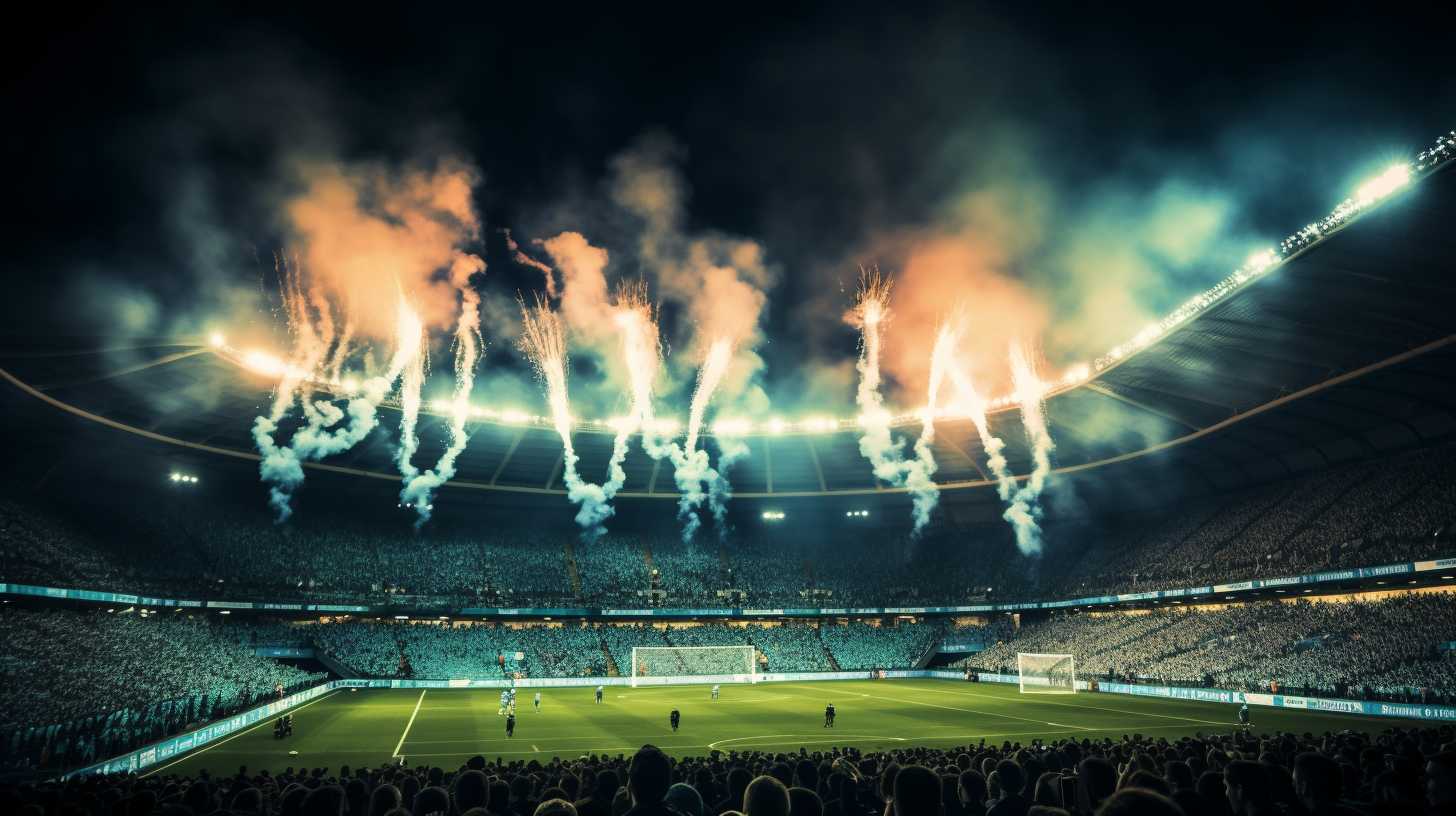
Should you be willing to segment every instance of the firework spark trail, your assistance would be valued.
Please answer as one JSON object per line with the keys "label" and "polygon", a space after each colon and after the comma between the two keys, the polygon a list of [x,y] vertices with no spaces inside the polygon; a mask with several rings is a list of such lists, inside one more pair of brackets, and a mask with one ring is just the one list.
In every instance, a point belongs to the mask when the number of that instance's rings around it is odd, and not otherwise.
{"label": "firework spark trail", "polygon": [[522,303],[523,321],[520,348],[532,362],[546,387],[551,420],[563,444],[563,481],[566,486],[569,500],[580,507],[576,519],[587,541],[596,541],[605,532],[604,523],[615,512],[609,502],[621,485],[621,481],[598,485],[584,481],[577,472],[578,459],[572,439],[572,424],[566,380],[566,344],[564,330],[559,318],[544,299],[539,299],[534,307],[528,308]]}
{"label": "firework spark trail", "polygon": [[[368,379],[343,410],[322,400],[316,402],[317,418],[296,431],[288,446],[281,447],[272,442],[278,420],[260,416],[255,423],[254,436],[263,454],[261,469],[263,478],[270,483],[270,503],[275,509],[279,523],[291,516],[291,497],[304,479],[302,462],[321,459],[352,448],[365,438],[377,425],[377,410],[405,368],[421,354],[423,324],[402,298],[398,306],[398,329],[397,346],[386,374]],[[300,367],[297,371],[300,377],[307,376],[309,371]],[[320,351],[315,362],[323,357]]]}
{"label": "firework spark trail", "polygon": [[859,442],[861,454],[870,462],[876,479],[892,485],[907,487],[912,497],[913,535],[918,535],[928,523],[939,498],[939,491],[932,478],[936,468],[931,447],[934,436],[934,408],[943,375],[943,366],[932,365],[930,402],[922,417],[922,432],[915,446],[915,458],[906,460],[901,443],[895,440],[891,432],[892,416],[884,405],[881,389],[880,359],[883,327],[889,317],[888,302],[892,283],[874,271],[866,271],[862,276],[860,292],[849,319],[861,329],[861,352],[857,365],[860,380],[856,395],[863,430]]}
{"label": "firework spark trail", "polygon": [[[283,305],[290,333],[294,339],[292,352],[276,389],[269,413],[256,418],[251,432],[260,454],[260,476],[270,483],[269,500],[279,522],[286,520],[291,513],[291,495],[304,478],[300,461],[291,446],[282,446],[276,443],[280,425],[296,401],[300,401],[309,422],[322,421],[324,414],[314,407],[307,378],[327,353],[333,330],[332,315],[326,300],[318,290],[306,294],[300,274],[281,264]],[[314,327],[315,318],[310,312],[310,303],[317,314],[318,330]]]}
{"label": "firework spark trail", "polygon": [[1041,531],[1038,522],[1043,512],[1038,501],[1051,469],[1050,454],[1054,447],[1045,418],[1043,401],[1047,387],[1037,376],[1026,351],[1020,344],[1013,344],[1009,350],[1015,393],[1021,408],[1022,422],[1032,451],[1033,467],[1024,484],[1011,498],[1011,502],[1003,517],[1013,525],[1019,549],[1027,556],[1041,551]]}
{"label": "firework spark trail", "polygon": [[707,408],[732,359],[733,344],[725,338],[714,343],[700,371],[691,406],[686,440],[683,446],[662,438],[656,425],[653,407],[653,386],[662,361],[659,332],[643,286],[638,284],[620,288],[617,299],[617,321],[621,332],[624,356],[628,372],[631,404],[628,417],[619,431],[619,443],[625,435],[640,429],[644,451],[653,459],[668,459],[674,464],[674,479],[683,495],[679,508],[684,522],[684,539],[690,543],[700,526],[696,511],[706,499],[717,523],[720,536],[726,534],[726,505],[731,496],[731,486],[727,479],[727,471],[737,459],[749,453],[747,446],[736,440],[720,438],[720,459],[716,469],[709,467],[707,452],[695,450]]}
{"label": "firework spark trail", "polygon": [[400,496],[402,503],[413,506],[417,514],[416,530],[431,518],[433,492],[456,475],[456,461],[469,440],[465,428],[470,411],[469,399],[474,385],[477,363],[484,346],[480,333],[479,294],[468,283],[469,273],[483,267],[476,265],[464,272],[464,280],[460,281],[461,311],[454,339],[454,372],[456,384],[451,404],[448,446],[432,469],[406,476]]}
{"label": "firework spark trail", "polygon": [[352,350],[352,345],[355,329],[355,323],[351,320],[346,320],[344,327],[335,346],[334,354],[325,368],[328,377],[331,382],[338,383],[341,377],[342,367],[347,360]]}
{"label": "firework spark trail", "polygon": [[1009,500],[1017,487],[1004,455],[1005,442],[991,433],[987,417],[985,400],[979,395],[970,379],[958,365],[952,364],[947,367],[946,373],[955,388],[958,399],[955,408],[969,417],[977,431],[980,442],[987,455],[988,466],[996,482],[999,496],[1003,501]]}
{"label": "firework spark trail", "polygon": [[401,411],[400,434],[400,445],[396,455],[397,465],[406,482],[418,475],[419,471],[411,462],[418,448],[417,424],[422,402],[422,390],[426,372],[425,368],[426,360],[424,354],[420,354],[410,361],[403,372],[400,390]]}
{"label": "firework spark trail", "polygon": [[651,305],[648,300],[645,283],[640,282],[619,287],[615,305],[615,318],[621,338],[623,356],[628,375],[630,404],[627,420],[630,429],[642,431],[644,448],[653,447],[656,434],[653,401],[653,394],[656,378],[661,365],[661,349],[659,329]]}

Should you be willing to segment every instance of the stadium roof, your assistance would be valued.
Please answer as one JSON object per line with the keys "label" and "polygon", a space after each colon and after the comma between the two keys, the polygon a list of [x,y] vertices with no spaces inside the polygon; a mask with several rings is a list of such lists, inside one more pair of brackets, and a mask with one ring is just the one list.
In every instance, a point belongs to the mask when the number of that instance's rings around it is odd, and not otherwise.
{"label": "stadium roof", "polygon": [[[1157,490],[1172,463],[1206,490],[1223,490],[1421,443],[1456,430],[1456,236],[1456,173],[1439,172],[1183,322],[1149,345],[1100,369],[1089,379],[1052,395],[1047,402],[1058,472],[1096,475]],[[33,337],[8,341],[0,354],[0,374],[8,383],[6,405],[45,405],[166,446],[239,459],[257,459],[250,436],[251,421],[268,401],[270,382],[207,344],[160,343],[118,349],[82,342]],[[793,431],[744,436],[751,453],[732,469],[731,480],[738,498],[859,497],[896,492],[876,485],[852,431]],[[475,423],[454,487],[516,494],[561,494],[561,441],[549,427],[494,420]],[[978,436],[967,420],[940,421],[934,449],[942,488],[974,501],[990,485]],[[349,453],[310,467],[397,481],[392,440],[378,432]],[[670,469],[636,450],[627,458],[624,498],[677,498]],[[1004,440],[1014,473],[1026,473],[1030,463],[1017,410],[993,412],[991,429]],[[583,429],[574,436],[584,476],[604,473],[611,446],[610,433]],[[443,416],[421,417],[422,456],[446,436]]]}

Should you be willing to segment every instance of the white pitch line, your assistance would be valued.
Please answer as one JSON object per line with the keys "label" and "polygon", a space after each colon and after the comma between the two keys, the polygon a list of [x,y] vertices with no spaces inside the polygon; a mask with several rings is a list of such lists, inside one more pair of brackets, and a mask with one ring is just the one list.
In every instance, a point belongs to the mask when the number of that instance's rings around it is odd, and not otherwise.
{"label": "white pitch line", "polygon": [[397,757],[418,714],[422,703],[428,689],[422,689],[413,712],[410,717],[397,745],[391,757]]}
{"label": "white pitch line", "polygon": [[[141,774],[139,778],[144,778],[150,776],[184,761],[200,755],[227,742],[242,736],[262,726],[274,721],[270,718],[264,718],[257,723],[244,730],[197,750],[188,753],[164,765],[148,770]],[[329,698],[339,693],[340,689],[335,690],[284,713],[291,713],[296,712]]]}
{"label": "white pitch line", "polygon": [[538,746],[534,744],[532,744],[532,748],[534,753],[540,753],[540,750]]}

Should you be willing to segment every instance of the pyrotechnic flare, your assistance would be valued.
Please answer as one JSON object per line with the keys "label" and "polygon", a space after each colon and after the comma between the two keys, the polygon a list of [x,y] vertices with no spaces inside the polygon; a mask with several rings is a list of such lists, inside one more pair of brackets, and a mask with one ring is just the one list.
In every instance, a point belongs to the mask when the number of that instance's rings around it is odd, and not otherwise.
{"label": "pyrotechnic flare", "polygon": [[[882,331],[890,316],[889,301],[892,283],[874,270],[865,270],[861,277],[861,287],[854,307],[846,318],[861,329],[861,353],[856,367],[861,377],[855,398],[861,413],[860,451],[871,464],[875,478],[892,485],[906,487],[912,495],[914,524],[911,535],[918,535],[928,523],[938,500],[938,488],[932,479],[936,468],[931,447],[934,436],[934,410],[945,366],[933,364],[928,405],[922,415],[922,432],[915,446],[915,458],[906,460],[903,451],[903,443],[895,440],[891,432],[892,415],[884,406],[881,390],[880,360]],[[936,356],[945,357],[938,341]]]}
{"label": "pyrotechnic flare", "polygon": [[523,325],[519,347],[532,362],[546,387],[549,408],[552,422],[563,443],[563,481],[566,486],[569,500],[580,506],[576,519],[587,541],[596,541],[604,532],[604,522],[615,512],[609,503],[621,486],[621,481],[615,479],[602,486],[584,481],[577,472],[578,457],[574,449],[566,376],[567,353],[564,329],[559,318],[544,299],[538,297],[536,305],[528,309],[522,301]]}
{"label": "pyrotechnic flare", "polygon": [[[299,384],[308,381],[327,352],[328,343],[314,330],[307,310],[298,310],[295,304],[289,304],[290,320],[294,321],[295,351],[276,392],[272,412],[255,420],[253,434],[261,454],[260,474],[270,485],[270,501],[281,523],[291,515],[291,497],[305,478],[301,462],[322,459],[351,448],[365,438],[377,426],[377,410],[405,369],[420,356],[424,330],[418,316],[401,296],[398,303],[396,349],[386,373],[367,379],[343,410],[326,400],[313,400],[306,411],[306,424],[297,430],[287,446],[279,446],[274,439],[280,423],[300,393]],[[285,287],[285,302],[302,290],[295,288]],[[310,395],[305,392],[301,397],[307,401]]]}
{"label": "pyrotechnic flare", "polygon": [[1021,408],[1022,421],[1032,453],[1033,467],[1025,482],[1014,494],[1004,516],[1013,526],[1019,549],[1028,555],[1041,551],[1041,543],[1039,521],[1042,511],[1038,500],[1051,469],[1050,454],[1054,447],[1045,418],[1043,401],[1047,389],[1045,384],[1038,378],[1025,349],[1019,344],[1013,343],[1010,349],[1010,358],[1015,394]]}
{"label": "pyrotechnic flare", "polygon": [[1016,487],[1015,482],[1004,455],[1005,442],[990,432],[985,400],[979,395],[969,377],[956,363],[952,362],[946,366],[946,373],[956,390],[957,398],[954,410],[969,417],[977,431],[980,442],[988,457],[988,467],[996,482],[999,496],[1003,501],[1009,501]]}
{"label": "pyrotechnic flare", "polygon": [[418,448],[417,424],[422,402],[422,389],[426,374],[426,354],[419,354],[411,361],[403,373],[400,390],[401,421],[400,426],[400,445],[396,455],[397,465],[406,483],[419,473],[412,463],[413,457]]}
{"label": "pyrotechnic flare", "polygon": [[316,290],[306,294],[301,274],[280,262],[283,304],[293,342],[293,348],[275,392],[269,413],[255,418],[252,433],[261,455],[260,474],[271,483],[269,500],[280,523],[291,514],[291,494],[303,480],[302,468],[294,449],[276,444],[280,424],[297,401],[301,401],[309,422],[323,421],[321,413],[314,405],[308,385],[308,378],[327,354],[331,340],[333,321],[327,300]]}
{"label": "pyrotechnic flare", "polygon": [[452,269],[452,277],[460,288],[461,312],[454,339],[454,362],[455,388],[452,399],[448,446],[434,468],[421,472],[410,466],[408,458],[403,460],[405,483],[400,495],[401,502],[413,506],[418,516],[417,529],[431,518],[433,492],[454,476],[458,457],[465,449],[468,439],[465,429],[470,410],[470,398],[473,387],[478,359],[484,346],[480,333],[479,295],[469,283],[469,276],[483,270],[484,265],[477,257],[461,255]]}
{"label": "pyrotechnic flare", "polygon": [[630,403],[627,424],[631,431],[641,430],[644,449],[651,451],[656,444],[655,417],[653,403],[653,392],[658,371],[661,365],[661,350],[659,330],[652,306],[648,300],[645,282],[619,286],[614,316],[621,338],[623,356],[628,375]]}

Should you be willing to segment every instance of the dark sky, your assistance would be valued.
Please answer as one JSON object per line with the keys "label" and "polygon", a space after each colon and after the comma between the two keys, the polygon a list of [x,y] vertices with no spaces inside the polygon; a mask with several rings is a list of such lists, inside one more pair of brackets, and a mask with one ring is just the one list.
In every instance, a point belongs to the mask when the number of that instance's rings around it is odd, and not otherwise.
{"label": "dark sky", "polygon": [[[462,155],[482,171],[476,199],[488,225],[536,238],[570,226],[612,246],[620,221],[596,205],[612,159],[652,136],[669,139],[689,198],[690,228],[757,239],[778,271],[764,324],[773,352],[763,376],[771,394],[787,389],[804,366],[836,363],[853,355],[854,337],[818,306],[865,262],[897,265],[894,236],[942,228],[954,204],[977,191],[1026,184],[1045,195],[1036,238],[1014,243],[1007,274],[1024,277],[1058,315],[1082,311],[1101,280],[1094,270],[1064,268],[1058,236],[1145,225],[1171,178],[1184,198],[1203,195],[1223,207],[1216,241],[1177,263],[1151,262],[1138,279],[1107,277],[1106,286],[1136,286],[1138,305],[1155,314],[1228,273],[1253,236],[1269,243],[1327,211],[1371,168],[1416,151],[1456,124],[1449,31],[1427,15],[1385,5],[1324,3],[1312,10],[1177,4],[1124,10],[1081,4],[875,4],[671,6],[650,10],[603,2],[578,11],[555,3],[475,4],[459,9],[411,3],[380,11],[311,8],[276,17],[200,3],[164,10],[47,8],[38,22],[7,27],[5,54],[8,267],[7,332],[20,335],[174,331],[179,323],[108,316],[108,293],[144,292],[168,315],[218,308],[218,279],[256,287],[283,238],[274,207],[286,184],[279,169],[297,157],[390,164]],[[501,294],[536,285],[537,274],[508,264],[492,231],[483,250],[491,266],[488,286]]]}

